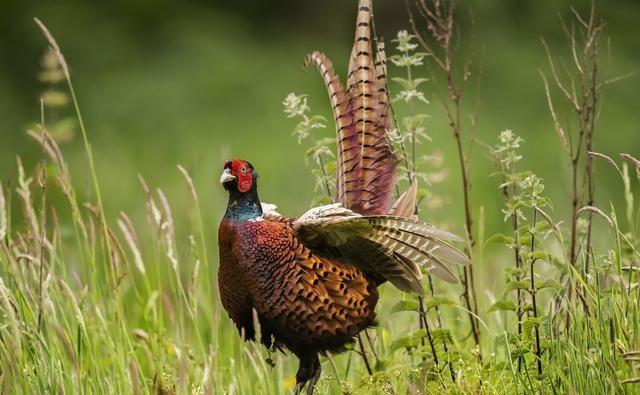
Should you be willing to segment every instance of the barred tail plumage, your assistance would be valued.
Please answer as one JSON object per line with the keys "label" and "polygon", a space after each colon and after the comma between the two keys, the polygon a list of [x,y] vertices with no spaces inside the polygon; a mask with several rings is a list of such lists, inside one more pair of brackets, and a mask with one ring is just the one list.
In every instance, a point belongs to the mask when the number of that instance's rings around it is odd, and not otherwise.
{"label": "barred tail plumage", "polygon": [[315,52],[307,57],[307,63],[314,63],[322,74],[329,93],[336,123],[338,150],[337,183],[337,201],[355,212],[365,215],[386,214],[391,207],[391,198],[395,181],[396,161],[386,134],[390,126],[388,112],[389,102],[386,86],[386,78],[384,45],[378,44],[375,64],[373,58],[371,27],[372,19],[372,0],[360,0],[357,15],[355,40],[350,58],[346,92],[342,87],[338,79],[334,74],[331,64],[322,54]]}
{"label": "barred tail plumage", "polygon": [[344,166],[346,152],[340,148],[344,145],[344,141],[352,138],[353,115],[349,108],[350,104],[347,96],[338,76],[334,72],[332,62],[322,53],[316,51],[306,56],[304,64],[305,68],[311,64],[315,65],[322,76],[328,91],[333,113],[334,120],[336,127],[336,139],[339,150],[337,157],[337,165],[336,196],[338,201],[342,202],[346,201],[346,190],[344,172],[340,171]]}

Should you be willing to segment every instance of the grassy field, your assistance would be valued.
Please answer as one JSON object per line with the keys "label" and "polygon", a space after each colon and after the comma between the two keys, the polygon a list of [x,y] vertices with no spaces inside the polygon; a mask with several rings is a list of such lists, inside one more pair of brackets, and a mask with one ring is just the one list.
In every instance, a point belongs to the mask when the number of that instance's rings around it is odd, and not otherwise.
{"label": "grassy field", "polygon": [[[70,31],[57,37],[62,49],[31,59],[34,90],[42,89],[44,102],[12,105],[7,95],[0,96],[8,126],[28,132],[2,131],[0,164],[0,393],[128,393],[287,394],[294,388],[297,360],[242,341],[222,308],[217,291],[217,223],[225,208],[225,194],[216,183],[224,158],[240,156],[253,162],[261,176],[261,196],[285,214],[300,214],[312,203],[328,199],[318,187],[317,155],[332,159],[307,137],[298,145],[301,119],[288,119],[281,103],[289,92],[308,93],[309,115],[331,116],[319,76],[299,70],[302,56],[313,49],[326,49],[340,71],[345,70],[351,37],[351,7],[345,6],[339,29],[325,46],[321,33],[281,38],[268,23],[266,37],[258,46],[242,20],[192,7],[190,14],[179,12],[163,39],[163,51],[141,53],[122,30],[109,39],[112,25],[96,26],[96,39],[117,42],[118,58],[108,45],[94,63],[79,55],[98,47],[97,42],[65,52],[65,37],[73,41]],[[322,358],[323,375],[316,392],[337,394],[510,393],[640,394],[640,206],[640,173],[636,75],[603,84],[638,67],[636,4],[623,2],[616,6],[602,6],[601,15],[617,22],[598,32],[599,52],[592,58],[585,40],[599,24],[584,26],[568,7],[559,9],[564,21],[575,29],[578,69],[558,17],[549,21],[541,6],[528,6],[536,33],[522,33],[513,19],[507,26],[490,26],[507,10],[473,4],[475,31],[464,9],[458,10],[454,80],[461,81],[465,56],[474,60],[469,84],[464,92],[459,129],[470,176],[463,179],[448,111],[457,111],[433,56],[420,57],[424,49],[404,46],[396,30],[410,28],[403,13],[394,31],[383,22],[389,55],[398,56],[389,64],[391,77],[405,79],[392,86],[399,129],[393,133],[399,157],[408,159],[399,176],[421,177],[421,218],[464,235],[467,223],[467,248],[474,261],[470,304],[465,303],[465,283],[453,286],[425,279],[429,295],[424,303],[385,284],[381,289],[377,326],[364,336],[362,348]],[[563,97],[562,86],[570,86],[586,104],[577,113]],[[322,138],[333,134],[332,125],[313,131],[320,148],[334,148]],[[463,190],[469,189],[470,222],[465,219]],[[572,158],[578,154],[575,205]],[[549,64],[540,36],[546,38],[553,63]],[[577,4],[582,19],[589,16],[588,4]],[[117,61],[119,56],[137,59],[123,68]],[[12,86],[7,72],[0,77],[0,87]],[[95,10],[84,8],[78,12],[90,21]],[[55,21],[61,10],[41,9]],[[33,35],[43,35],[36,23],[28,22]],[[406,97],[416,87],[427,96]],[[53,37],[41,42],[57,49]],[[590,106],[592,82],[596,105]],[[588,73],[598,64],[594,81]],[[402,54],[414,59],[402,64]],[[552,101],[555,123],[547,102]]]}

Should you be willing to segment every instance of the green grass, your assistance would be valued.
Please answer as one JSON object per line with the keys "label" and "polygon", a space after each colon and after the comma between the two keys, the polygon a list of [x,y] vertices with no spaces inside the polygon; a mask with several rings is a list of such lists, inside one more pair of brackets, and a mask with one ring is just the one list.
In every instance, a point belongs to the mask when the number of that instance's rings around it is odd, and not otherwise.
{"label": "green grass", "polygon": [[[69,74],[66,79],[82,136],[85,159],[67,163],[56,141],[46,136],[46,121],[30,133],[45,155],[45,179],[38,164],[26,170],[21,163],[9,182],[1,182],[0,205],[0,393],[181,393],[285,394],[293,388],[297,360],[279,353],[269,354],[260,346],[242,341],[221,306],[217,290],[217,262],[215,214],[223,211],[222,198],[209,199],[210,190],[202,191],[197,186],[215,184],[215,174],[192,180],[189,172],[171,164],[173,182],[153,174],[154,183],[141,179],[134,197],[132,217],[120,212],[117,180],[128,185],[137,180],[109,176],[110,188],[105,188],[100,175],[108,173],[109,158],[104,151],[93,159],[91,127],[86,130]],[[467,314],[459,300],[460,289],[435,282],[440,296],[443,330],[432,332],[441,366],[436,366],[429,346],[423,343],[414,311],[403,311],[402,306],[413,307],[414,298],[384,284],[377,313],[380,326],[369,331],[373,348],[367,354],[376,371],[370,376],[356,350],[325,358],[318,393],[568,393],[640,393],[640,384],[632,382],[640,377],[640,305],[638,233],[640,208],[632,195],[638,184],[632,162],[620,174],[601,161],[602,170],[617,175],[607,195],[613,203],[597,200],[604,216],[593,214],[597,237],[588,274],[566,265],[568,225],[554,218],[546,231],[547,259],[535,264],[539,278],[551,278],[582,289],[583,300],[569,296],[565,288],[549,287],[538,292],[541,321],[516,337],[514,314],[508,309],[489,309],[506,289],[500,273],[512,264],[512,252],[503,245],[487,244],[481,235],[475,255],[482,337],[482,363],[470,335]],[[479,235],[487,233],[486,223],[500,221],[501,191],[491,185],[478,188],[489,205],[477,205],[474,211]],[[531,337],[537,324],[543,337],[542,377],[538,377]],[[261,171],[262,179],[286,184],[268,165]],[[289,152],[301,152],[292,136],[284,145]],[[566,193],[551,191],[559,206],[566,204]],[[567,176],[558,173],[547,185],[563,185]],[[299,207],[306,205],[287,194],[283,200]],[[438,326],[434,307],[428,313],[431,326]],[[84,171],[89,183],[71,178]],[[112,171],[123,167],[114,162]],[[268,195],[277,195],[273,185]],[[305,174],[304,167],[293,174]],[[560,305],[553,311],[554,300]]]}

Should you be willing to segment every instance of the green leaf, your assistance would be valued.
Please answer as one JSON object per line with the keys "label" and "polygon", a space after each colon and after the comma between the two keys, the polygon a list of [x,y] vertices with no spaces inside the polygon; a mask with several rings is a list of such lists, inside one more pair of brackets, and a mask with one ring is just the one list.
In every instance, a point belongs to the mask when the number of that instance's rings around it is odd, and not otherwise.
{"label": "green leaf", "polygon": [[402,88],[406,90],[410,90],[413,89],[413,85],[412,81],[404,78],[396,77],[391,80],[399,84]]}
{"label": "green leaf", "polygon": [[435,329],[431,330],[431,332],[432,338],[435,343],[447,343],[452,344],[453,342],[453,338],[449,329],[439,328],[439,329]]}
{"label": "green leaf", "polygon": [[498,171],[490,173],[488,177],[502,177],[506,178],[511,176],[511,174],[503,171]]}
{"label": "green leaf", "polygon": [[328,174],[332,175],[333,180],[334,178],[333,174],[334,175],[336,171],[336,168],[337,164],[335,160],[333,161],[329,161],[325,162],[325,169],[327,173]]}
{"label": "green leaf", "polygon": [[429,190],[425,189],[418,189],[416,200],[416,201],[419,205],[423,199],[429,196],[430,196],[430,194]]}
{"label": "green leaf", "polygon": [[514,280],[509,282],[508,282],[505,288],[505,292],[513,291],[514,290],[519,289],[524,290],[528,290],[530,285],[528,280]]}
{"label": "green leaf", "polygon": [[548,257],[548,253],[546,251],[542,250],[536,250],[531,253],[531,258],[537,260],[544,260],[546,261]]}
{"label": "green leaf", "polygon": [[511,355],[511,359],[514,360],[518,358],[523,357],[527,354],[530,354],[531,352],[530,350],[526,348],[521,348],[523,349],[513,349],[510,354]]}
{"label": "green leaf", "polygon": [[500,300],[496,302],[489,308],[488,312],[503,311],[516,311],[517,307],[515,303],[511,300]]}
{"label": "green leaf", "polygon": [[527,332],[536,327],[540,326],[542,321],[540,317],[535,317],[531,316],[529,317],[523,321],[522,328],[523,326],[523,332]]}
{"label": "green leaf", "polygon": [[327,121],[327,120],[324,116],[318,115],[312,115],[314,116],[310,116],[308,119],[309,124],[322,125],[318,127],[323,127],[324,129],[325,125],[324,125]]}
{"label": "green leaf", "polygon": [[326,146],[332,148],[333,148],[334,145],[336,140],[335,139],[335,138],[328,137],[326,138],[318,139],[315,145],[318,146]]}
{"label": "green leaf", "polygon": [[524,235],[520,237],[519,240],[518,239],[520,245],[529,245],[532,239],[530,235]]}
{"label": "green leaf", "polygon": [[534,228],[534,232],[537,234],[547,231],[551,228],[550,224],[546,221],[540,221],[538,222],[537,222]]}
{"label": "green leaf", "polygon": [[431,299],[426,302],[425,307],[427,311],[437,306],[444,305],[453,305],[456,303],[450,299],[446,297],[440,296],[438,296]]}
{"label": "green leaf", "polygon": [[391,312],[392,313],[407,311],[412,311],[414,312],[418,310],[419,306],[419,304],[417,300],[403,300],[398,302],[392,307]]}
{"label": "green leaf", "polygon": [[562,290],[564,287],[561,283],[554,279],[545,279],[547,280],[540,281],[536,283],[536,289],[541,290],[539,289],[551,288],[557,290]]}
{"label": "green leaf", "polygon": [[411,334],[407,336],[401,337],[393,342],[390,347],[392,351],[395,351],[403,348],[407,350],[411,350],[416,348],[421,345],[421,341],[426,335],[426,329],[420,329]]}
{"label": "green leaf", "polygon": [[514,241],[513,237],[508,236],[501,233],[497,233],[489,237],[485,242],[485,246],[494,243],[508,244],[512,244]]}
{"label": "green leaf", "polygon": [[426,78],[416,78],[413,80],[413,84],[414,88],[416,88],[421,84],[430,80]]}
{"label": "green leaf", "polygon": [[376,372],[386,371],[387,369],[390,365],[390,361],[382,359],[377,359],[376,363],[374,368]]}
{"label": "green leaf", "polygon": [[521,311],[524,313],[529,311],[533,311],[533,305],[530,303],[523,303],[525,304],[521,305]]}

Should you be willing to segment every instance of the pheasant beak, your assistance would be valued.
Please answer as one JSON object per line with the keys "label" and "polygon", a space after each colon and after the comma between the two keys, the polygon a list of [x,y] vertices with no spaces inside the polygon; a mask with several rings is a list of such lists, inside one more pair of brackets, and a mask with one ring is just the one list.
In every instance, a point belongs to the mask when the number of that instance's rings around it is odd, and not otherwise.
{"label": "pheasant beak", "polygon": [[232,175],[231,173],[231,169],[226,168],[222,173],[220,179],[220,184],[223,185],[236,179],[236,176]]}

